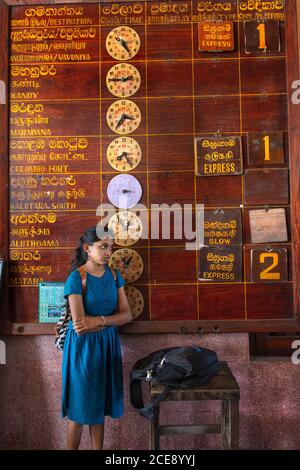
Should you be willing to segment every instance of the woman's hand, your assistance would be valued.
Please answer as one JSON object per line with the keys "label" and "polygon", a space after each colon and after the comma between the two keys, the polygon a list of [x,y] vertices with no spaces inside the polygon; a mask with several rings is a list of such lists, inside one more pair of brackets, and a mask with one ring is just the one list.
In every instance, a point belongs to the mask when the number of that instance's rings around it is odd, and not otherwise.
{"label": "woman's hand", "polygon": [[99,325],[101,320],[102,319],[96,316],[85,316],[81,318],[73,321],[73,325],[75,332],[79,335],[87,333],[92,331],[97,328],[97,331],[99,331]]}

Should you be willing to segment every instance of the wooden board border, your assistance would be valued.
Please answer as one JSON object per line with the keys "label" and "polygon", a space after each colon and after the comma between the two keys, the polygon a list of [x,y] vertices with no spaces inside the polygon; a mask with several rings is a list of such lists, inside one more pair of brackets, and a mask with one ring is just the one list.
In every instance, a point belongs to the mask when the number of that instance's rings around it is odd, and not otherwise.
{"label": "wooden board border", "polygon": [[[292,332],[299,331],[300,325],[300,300],[299,296],[300,282],[300,250],[299,246],[300,228],[300,195],[298,191],[300,184],[300,116],[300,104],[292,104],[292,97],[294,90],[291,85],[300,78],[300,0],[286,0],[287,45],[288,115],[290,157],[291,212],[293,221],[292,232],[293,254],[294,310],[295,319],[289,320],[284,320],[200,321],[151,321],[134,322],[120,329],[121,333],[195,333],[256,332]],[[8,113],[8,100],[5,105],[0,105],[0,208],[3,224],[0,228],[0,254],[6,261],[8,256]],[[53,334],[53,325],[47,324],[43,325],[36,323],[8,323],[6,316],[8,314],[7,293],[5,289],[5,296],[2,305],[0,333],[6,335],[30,335]],[[1,13],[0,18],[0,54],[1,58],[0,67],[0,79],[8,80],[8,36],[9,6],[20,6],[24,3],[19,0],[0,0]],[[72,3],[99,3],[98,1],[58,0],[38,0],[31,3],[32,5]],[[109,0],[102,0],[103,4]],[[27,1],[23,5],[30,5]],[[299,38],[295,44],[295,37]],[[120,3],[126,0],[119,0]]]}

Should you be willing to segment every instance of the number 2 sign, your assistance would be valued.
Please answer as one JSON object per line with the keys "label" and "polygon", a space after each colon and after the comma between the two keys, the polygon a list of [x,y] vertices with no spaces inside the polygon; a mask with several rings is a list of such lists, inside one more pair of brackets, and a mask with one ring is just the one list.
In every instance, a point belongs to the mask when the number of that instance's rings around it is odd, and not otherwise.
{"label": "number 2 sign", "polygon": [[283,248],[261,248],[259,249],[251,249],[251,280],[254,282],[271,282],[269,281],[277,282],[288,281],[287,266],[287,249]]}

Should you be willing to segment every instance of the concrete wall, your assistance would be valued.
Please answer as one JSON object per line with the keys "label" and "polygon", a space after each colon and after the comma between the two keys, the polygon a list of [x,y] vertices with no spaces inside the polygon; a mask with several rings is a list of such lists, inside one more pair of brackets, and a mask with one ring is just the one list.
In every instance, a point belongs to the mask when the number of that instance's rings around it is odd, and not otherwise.
{"label": "concrete wall", "polygon": [[[284,359],[251,363],[248,352],[248,335],[243,334],[197,336],[153,335],[122,336],[125,388],[125,416],[119,420],[112,420],[108,418],[106,423],[105,448],[117,450],[148,449],[149,421],[141,417],[132,409],[128,399],[128,378],[132,365],[136,360],[157,349],[168,346],[196,344],[216,350],[220,359],[228,362],[241,388],[240,413],[240,448],[245,449],[300,449],[300,367]],[[54,348],[52,335],[37,337],[5,337],[7,357],[6,365],[0,365],[0,449],[65,449],[66,422],[60,418],[60,403],[61,381],[60,371],[61,353]],[[173,403],[162,404],[162,421],[171,423],[175,418],[178,423],[207,423],[216,419],[220,411],[219,402]],[[207,436],[197,436],[161,437],[161,449],[220,449],[220,438],[217,434]],[[88,429],[84,428],[81,449],[90,449]]]}

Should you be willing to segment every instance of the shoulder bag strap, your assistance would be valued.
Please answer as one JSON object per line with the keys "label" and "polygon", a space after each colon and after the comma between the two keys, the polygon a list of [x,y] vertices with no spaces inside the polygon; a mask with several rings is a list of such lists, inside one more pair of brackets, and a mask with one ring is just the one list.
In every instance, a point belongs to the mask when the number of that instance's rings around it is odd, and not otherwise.
{"label": "shoulder bag strap", "polygon": [[109,268],[113,277],[114,281],[116,282],[117,277],[116,276],[116,272],[114,268],[113,270],[113,268],[109,266]]}
{"label": "shoulder bag strap", "polygon": [[133,407],[137,409],[140,415],[153,420],[154,414],[154,409],[159,407],[160,403],[164,400],[169,392],[173,387],[167,385],[164,389],[156,398],[152,400],[146,405],[144,405],[142,394],[142,390],[141,381],[137,379],[132,380],[131,378],[130,385],[130,401]]}
{"label": "shoulder bag strap", "polygon": [[82,287],[83,291],[83,295],[84,295],[86,291],[86,287],[87,273],[83,266],[81,266],[77,268],[77,269],[81,277]]}
{"label": "shoulder bag strap", "polygon": [[[81,265],[78,269],[77,267],[77,269],[81,277],[82,284],[83,294],[84,295],[86,291],[86,283],[87,273]],[[69,303],[67,299],[67,305],[65,314],[63,319],[63,323],[67,322],[70,318],[71,320],[71,313]],[[55,330],[56,328],[58,326],[55,326]]]}
{"label": "shoulder bag strap", "polygon": [[[81,277],[82,284],[83,290],[83,294],[85,294],[86,288],[87,273],[83,266],[81,266],[78,268],[77,269]],[[113,277],[114,281],[116,281],[116,273],[114,269],[110,267],[109,268],[111,273]]]}

